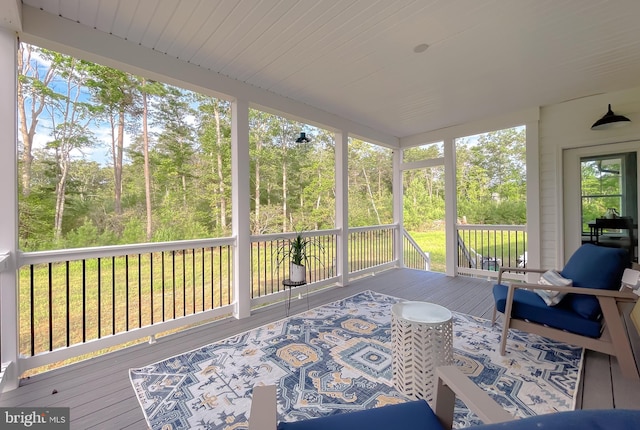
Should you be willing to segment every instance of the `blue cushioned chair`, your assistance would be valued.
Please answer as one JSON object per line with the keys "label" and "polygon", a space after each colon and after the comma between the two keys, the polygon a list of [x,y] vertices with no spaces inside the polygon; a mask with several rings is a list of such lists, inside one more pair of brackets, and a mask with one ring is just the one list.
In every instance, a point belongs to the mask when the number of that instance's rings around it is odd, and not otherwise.
{"label": "blue cushioned chair", "polygon": [[523,430],[607,429],[614,428],[625,429],[640,428],[640,410],[582,410],[535,416],[516,420],[454,366],[447,366],[436,369],[437,383],[434,413],[425,400],[420,400],[354,412],[344,413],[296,422],[281,422],[276,425],[276,386],[255,386],[249,420],[249,430],[388,430],[392,429],[443,430],[452,428],[455,397],[459,397],[486,424],[472,428],[479,430],[496,430],[500,429]]}
{"label": "blue cushioned chair", "polygon": [[[629,267],[629,259],[626,249],[601,247],[585,243],[571,257],[560,274],[565,278],[571,279],[574,283],[572,287],[541,286],[537,284],[517,283],[502,283],[503,273],[508,271],[545,273],[545,270],[526,268],[500,268],[498,282],[493,288],[495,303],[492,323],[495,323],[497,312],[503,313],[504,321],[500,352],[504,356],[509,327],[537,334],[563,342],[608,354],[616,357],[624,375],[638,380],[638,372],[629,341],[621,316],[620,304],[635,301],[638,297],[628,291],[620,291],[621,279],[625,268]],[[569,293],[555,306],[548,306],[542,298],[532,290],[541,288]]]}

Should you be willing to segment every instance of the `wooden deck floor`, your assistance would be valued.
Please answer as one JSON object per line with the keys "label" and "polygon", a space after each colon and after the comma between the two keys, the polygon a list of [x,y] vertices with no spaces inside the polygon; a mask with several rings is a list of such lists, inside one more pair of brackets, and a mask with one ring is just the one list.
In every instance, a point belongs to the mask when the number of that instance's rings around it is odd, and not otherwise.
{"label": "wooden deck floor", "polygon": [[[18,389],[2,394],[0,406],[40,406],[45,407],[62,406],[71,408],[71,429],[146,429],[147,425],[128,377],[128,369],[143,366],[285,317],[282,304],[255,310],[250,318],[241,320],[227,319],[162,338],[152,345],[145,343],[33,377],[23,381]],[[490,319],[493,306],[491,283],[485,280],[462,277],[448,277],[442,274],[405,269],[395,269],[355,281],[346,287],[329,289],[309,296],[310,306],[314,307],[350,296],[364,290],[371,290],[409,300],[418,300],[434,302],[455,311]],[[585,359],[583,380],[578,398],[578,408],[623,408],[640,409],[640,382],[625,380],[621,375],[616,362],[604,354],[588,352]],[[293,300],[291,313],[306,310],[306,300]],[[636,356],[640,355],[640,339],[632,329]]]}

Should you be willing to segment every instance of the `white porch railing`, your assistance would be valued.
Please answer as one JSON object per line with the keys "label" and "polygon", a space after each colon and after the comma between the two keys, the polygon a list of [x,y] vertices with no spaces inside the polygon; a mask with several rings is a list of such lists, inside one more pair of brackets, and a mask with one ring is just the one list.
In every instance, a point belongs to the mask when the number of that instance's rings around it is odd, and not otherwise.
{"label": "white porch railing", "polygon": [[20,278],[19,297],[20,333],[19,338],[21,361],[19,368],[21,372],[37,367],[148,337],[152,339],[159,333],[230,314],[233,310],[233,303],[231,278],[233,238],[212,239],[36,252],[22,254],[18,262]]}
{"label": "white porch railing", "polygon": [[[477,225],[457,224],[456,228],[458,237],[458,262],[457,273],[472,276],[496,277],[500,266],[521,267],[526,267],[527,238],[526,225]],[[512,279],[523,279],[522,274],[514,273],[508,276]]]}
{"label": "white porch railing", "polygon": [[429,271],[431,266],[430,254],[428,252],[424,252],[407,231],[403,227],[402,231],[403,235],[403,262],[405,267]]}
{"label": "white porch railing", "polygon": [[[236,238],[225,238],[21,253],[18,257],[19,283],[19,372],[24,371],[146,338],[153,342],[156,335],[208,320],[230,316],[233,312],[236,300],[233,296],[233,250]],[[348,229],[348,276],[352,277],[397,266],[396,236],[400,230],[396,224]],[[288,267],[276,267],[275,251],[284,238],[293,237],[295,233],[253,236],[250,261],[247,268],[251,273],[251,305],[257,306],[282,300],[286,292],[281,285]],[[303,233],[317,239],[324,250],[309,268],[308,278],[312,289],[335,284],[339,275],[336,271],[338,229]],[[413,261],[407,267],[428,268],[428,258],[405,232],[404,237],[405,259]],[[408,259],[413,253],[419,256]]]}

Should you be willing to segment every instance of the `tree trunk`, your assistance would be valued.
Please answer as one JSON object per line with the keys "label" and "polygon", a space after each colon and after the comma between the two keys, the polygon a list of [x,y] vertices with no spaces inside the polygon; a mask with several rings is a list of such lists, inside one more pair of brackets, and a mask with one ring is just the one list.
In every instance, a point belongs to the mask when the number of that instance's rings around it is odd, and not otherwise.
{"label": "tree trunk", "polygon": [[[142,93],[143,109],[143,146],[144,168],[145,190],[146,216],[146,237],[147,241],[151,241],[153,231],[152,230],[152,215],[151,192],[149,153],[148,118],[148,106],[147,93],[143,89]],[[146,81],[143,80],[143,87]]]}
{"label": "tree trunk", "polygon": [[378,225],[381,225],[381,221],[380,218],[371,189],[370,184],[366,171],[363,166],[362,170],[363,174],[366,184],[372,207],[376,215],[376,217]]}
{"label": "tree trunk", "polygon": [[[45,106],[45,95],[41,92],[32,91],[31,95],[30,118],[31,123],[27,124],[27,119],[25,103],[24,85],[21,79],[17,80],[17,104],[19,115],[19,126],[23,144],[22,163],[22,192],[24,196],[30,195],[31,177],[31,172],[33,160],[33,141],[38,123],[38,119]],[[31,53],[32,49],[30,45],[19,43],[17,58],[19,75],[26,77],[31,70]],[[42,86],[47,87],[56,73],[56,65],[51,65],[47,70],[45,76],[42,80]],[[35,68],[31,77],[35,80],[40,80],[38,69]],[[24,57],[26,52],[26,62]]]}
{"label": "tree trunk", "polygon": [[62,151],[58,158],[58,164],[60,168],[60,174],[55,188],[56,192],[55,219],[54,217],[54,238],[56,242],[60,240],[62,236],[62,226],[66,195],[66,184],[68,175],[70,160],[64,151]]}
{"label": "tree trunk", "polygon": [[[262,138],[258,138],[256,144],[255,170],[255,187],[254,191],[255,197],[255,205],[254,212],[257,223],[260,223],[260,197],[261,199],[260,190],[260,154],[262,146]],[[259,232],[254,232],[257,234]]]}
{"label": "tree trunk", "polygon": [[[118,215],[122,214],[121,200],[122,192],[122,175],[123,163],[124,141],[125,113],[123,107],[119,112],[118,116],[117,133],[117,138],[113,156],[114,164],[114,212]],[[114,146],[112,142],[112,147]]]}
{"label": "tree trunk", "polygon": [[282,228],[283,232],[287,232],[287,179],[286,156],[286,147],[284,141],[284,136],[283,138],[283,142],[282,155],[283,153],[282,162],[282,188],[283,198],[282,207],[283,215],[282,220],[283,218]]}
{"label": "tree trunk", "polygon": [[227,226],[226,219],[226,213],[227,209],[226,207],[225,188],[223,170],[222,147],[222,137],[220,115],[218,102],[214,102],[214,114],[216,125],[216,136],[218,148],[217,155],[218,179],[219,202],[220,208],[220,225],[222,230],[226,231]]}

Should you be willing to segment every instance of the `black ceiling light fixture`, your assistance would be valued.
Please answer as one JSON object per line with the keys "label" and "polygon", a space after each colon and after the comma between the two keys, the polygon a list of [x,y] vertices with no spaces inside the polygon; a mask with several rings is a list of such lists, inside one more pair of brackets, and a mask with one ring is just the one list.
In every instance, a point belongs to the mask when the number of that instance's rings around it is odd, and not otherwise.
{"label": "black ceiling light fixture", "polygon": [[627,125],[631,120],[624,116],[615,114],[611,109],[611,104],[608,104],[608,112],[591,126],[591,130],[598,130],[614,128]]}
{"label": "black ceiling light fixture", "polygon": [[300,136],[296,139],[296,143],[308,143],[312,140],[310,138],[306,137],[306,133],[304,132],[300,132]]}

